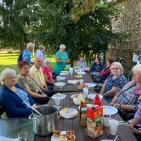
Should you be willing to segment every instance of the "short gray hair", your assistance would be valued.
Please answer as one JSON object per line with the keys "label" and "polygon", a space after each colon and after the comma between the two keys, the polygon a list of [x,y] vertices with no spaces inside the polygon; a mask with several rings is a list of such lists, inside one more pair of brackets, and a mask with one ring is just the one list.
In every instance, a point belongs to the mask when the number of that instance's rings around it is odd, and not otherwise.
{"label": "short gray hair", "polygon": [[0,75],[0,80],[1,82],[7,77],[10,75],[16,76],[16,71],[12,69],[8,68],[7,68],[3,70]]}
{"label": "short gray hair", "polygon": [[31,42],[30,42],[28,43],[27,44],[27,49],[31,48],[29,47],[34,48],[35,46],[35,44]]}
{"label": "short gray hair", "polygon": [[136,73],[141,74],[141,64],[136,64],[138,65],[133,66],[132,71],[134,73]]}
{"label": "short gray hair", "polygon": [[113,62],[111,65],[110,70],[112,66],[113,65],[117,65],[120,69],[122,74],[124,71],[123,72],[123,67],[121,63],[119,62]]}
{"label": "short gray hair", "polygon": [[45,60],[44,63],[44,65],[49,64],[52,62],[49,60]]}
{"label": "short gray hair", "polygon": [[40,49],[45,49],[45,46],[41,45],[39,45],[39,49],[42,50]]}
{"label": "short gray hair", "polygon": [[65,49],[66,47],[66,45],[62,44],[60,46],[60,50],[61,48]]}

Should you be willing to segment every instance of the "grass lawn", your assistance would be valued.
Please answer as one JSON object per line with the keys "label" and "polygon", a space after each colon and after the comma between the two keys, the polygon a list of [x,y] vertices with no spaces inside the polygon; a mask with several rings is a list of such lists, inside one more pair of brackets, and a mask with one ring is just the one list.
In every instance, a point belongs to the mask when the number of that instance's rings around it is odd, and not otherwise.
{"label": "grass lawn", "polygon": [[[16,68],[17,63],[17,59],[19,55],[18,53],[0,53],[0,72],[4,69],[8,67],[9,68],[16,69],[17,71],[17,66]],[[50,56],[52,57],[46,57],[47,60],[48,58],[51,62],[52,64],[52,68],[53,67],[55,60],[54,56]],[[32,62],[34,59],[32,55],[32,57]]]}

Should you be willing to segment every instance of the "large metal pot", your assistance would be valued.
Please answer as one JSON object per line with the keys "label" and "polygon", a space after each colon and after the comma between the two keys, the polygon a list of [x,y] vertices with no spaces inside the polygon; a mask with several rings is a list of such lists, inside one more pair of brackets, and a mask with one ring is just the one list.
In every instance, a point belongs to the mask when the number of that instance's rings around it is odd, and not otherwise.
{"label": "large metal pot", "polygon": [[57,113],[58,115],[57,111],[58,112],[56,107],[51,106],[47,105],[42,105],[37,108],[36,109],[42,114],[41,116],[36,114],[33,110],[33,117],[29,116],[31,117],[28,118],[33,119],[33,130],[35,134],[42,136],[47,136],[52,134],[52,131],[58,127],[57,122],[58,124],[58,118]]}

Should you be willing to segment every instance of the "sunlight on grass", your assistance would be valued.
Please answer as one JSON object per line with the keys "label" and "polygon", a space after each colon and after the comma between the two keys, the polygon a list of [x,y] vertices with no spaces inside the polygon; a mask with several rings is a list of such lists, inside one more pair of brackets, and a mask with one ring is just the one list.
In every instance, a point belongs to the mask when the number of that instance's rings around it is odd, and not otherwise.
{"label": "sunlight on grass", "polygon": [[[17,62],[17,59],[19,55],[18,53],[6,53],[8,54],[4,53],[0,53],[0,72],[5,68],[7,67],[12,68],[17,70],[16,66]],[[52,64],[51,63],[52,68],[55,62],[55,60],[54,56],[50,56],[52,57],[47,57],[45,58],[50,60]],[[31,59],[33,62],[34,60],[33,55]]]}

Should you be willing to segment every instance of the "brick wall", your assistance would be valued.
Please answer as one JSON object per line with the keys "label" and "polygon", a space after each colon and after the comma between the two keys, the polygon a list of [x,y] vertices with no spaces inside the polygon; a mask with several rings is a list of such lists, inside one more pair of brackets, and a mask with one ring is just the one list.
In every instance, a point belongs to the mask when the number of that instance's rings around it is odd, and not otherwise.
{"label": "brick wall", "polygon": [[129,35],[125,38],[115,46],[109,46],[109,54],[114,57],[120,57],[124,58],[125,62],[130,65],[132,65],[132,57],[134,52],[141,54],[141,0],[122,0],[124,1],[119,1],[118,5],[119,5],[121,9],[121,13],[118,19],[118,21],[114,22],[113,23],[113,30],[119,32],[123,32]]}

